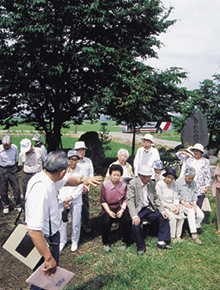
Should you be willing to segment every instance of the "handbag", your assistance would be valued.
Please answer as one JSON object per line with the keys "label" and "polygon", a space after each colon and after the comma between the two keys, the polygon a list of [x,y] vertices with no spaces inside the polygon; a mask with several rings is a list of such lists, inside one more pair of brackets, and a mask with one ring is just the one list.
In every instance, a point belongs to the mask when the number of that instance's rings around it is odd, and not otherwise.
{"label": "handbag", "polygon": [[211,208],[209,200],[206,196],[203,201],[203,203],[201,209],[203,211],[207,212],[211,212]]}
{"label": "handbag", "polygon": [[39,264],[43,262],[42,256],[40,254],[34,245],[30,236],[28,233],[26,223],[22,221],[19,221],[20,216],[22,211],[21,210],[15,222],[15,226],[7,238],[2,244],[2,248],[6,250],[30,268],[35,269]]}

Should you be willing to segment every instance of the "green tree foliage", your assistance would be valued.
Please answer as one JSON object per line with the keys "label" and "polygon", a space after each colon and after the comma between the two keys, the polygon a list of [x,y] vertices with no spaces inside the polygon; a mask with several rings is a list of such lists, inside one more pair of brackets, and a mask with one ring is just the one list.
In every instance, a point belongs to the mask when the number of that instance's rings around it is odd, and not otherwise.
{"label": "green tree foliage", "polygon": [[118,123],[125,122],[133,131],[132,154],[134,154],[135,146],[135,128],[143,126],[148,121],[163,121],[168,119],[168,113],[174,111],[176,108],[176,104],[185,100],[187,95],[185,88],[180,88],[179,86],[184,78],[188,75],[179,68],[174,67],[161,72],[134,60],[133,63],[128,64],[128,66],[123,68],[124,72],[123,74],[116,72],[116,78],[121,85],[121,87],[116,87],[112,84],[105,92],[105,96],[101,100],[96,98],[92,101],[96,102],[97,107],[101,105],[102,110],[113,117]]}
{"label": "green tree foliage", "polygon": [[61,135],[60,131],[68,120],[78,123],[84,118],[89,116],[93,119],[97,113],[93,100],[102,99],[107,104],[113,92],[120,97],[118,92],[128,88],[128,82],[132,82],[133,90],[123,94],[129,96],[129,102],[136,102],[131,99],[139,94],[138,90],[144,91],[141,87],[144,80],[141,72],[141,83],[139,76],[129,81],[127,71],[135,72],[138,66],[135,59],[139,57],[145,58],[156,57],[155,47],[160,47],[161,43],[157,38],[159,34],[166,31],[174,22],[167,19],[171,11],[163,8],[160,0],[118,0],[114,1],[102,0],[70,0],[0,0],[0,64],[1,68],[0,87],[1,104],[0,102],[1,123],[9,127],[14,122],[12,118],[15,114],[34,126],[38,130],[45,133],[48,150],[57,149],[60,145]]}
{"label": "green tree foliage", "polygon": [[199,109],[202,113],[207,122],[208,129],[209,135],[209,148],[215,146],[219,147],[220,139],[220,103],[219,105],[220,99],[220,74],[214,74],[212,80],[206,79],[200,83],[200,88],[188,93],[189,95],[186,102],[178,104],[178,111],[184,116],[175,120],[175,126],[180,132],[184,121],[189,117],[191,117],[194,112]]}

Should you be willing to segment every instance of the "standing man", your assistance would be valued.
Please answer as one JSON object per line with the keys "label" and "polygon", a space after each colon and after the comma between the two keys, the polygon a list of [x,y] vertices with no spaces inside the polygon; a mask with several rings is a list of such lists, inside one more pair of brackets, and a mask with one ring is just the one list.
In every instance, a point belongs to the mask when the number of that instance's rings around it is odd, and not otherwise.
{"label": "standing man", "polygon": [[[85,145],[84,141],[77,141],[75,144],[74,150],[77,150],[80,159],[77,166],[80,168],[82,175],[88,176],[89,177],[93,177],[94,175],[94,171],[93,164],[90,158],[85,157],[86,151],[88,149]],[[83,191],[83,195],[82,218],[82,230],[87,234],[91,234],[91,229],[89,223],[89,197],[88,192],[89,192],[88,188],[84,187]]]}
{"label": "standing man", "polygon": [[[143,165],[149,165],[153,170],[153,164],[155,160],[160,160],[160,156],[158,150],[151,146],[155,143],[151,134],[145,134],[143,138],[142,139],[143,143],[143,147],[139,148],[137,151],[134,161],[134,170],[135,176],[138,176],[139,172],[139,168]],[[153,179],[155,178],[155,173],[153,172],[152,180]]]}
{"label": "standing man", "polygon": [[155,185],[154,181],[151,180],[152,174],[152,168],[148,165],[142,165],[139,170],[139,176],[131,180],[128,185],[127,198],[127,204],[132,221],[132,228],[136,239],[137,249],[137,255],[143,255],[146,250],[145,243],[142,235],[141,228],[141,222],[144,218],[151,222],[159,222],[158,239],[157,247],[161,249],[170,249],[172,248],[166,244],[170,242],[170,234],[169,217],[163,206],[161,201],[156,192]]}
{"label": "standing man", "polygon": [[[44,263],[42,270],[45,275],[49,275],[54,274],[59,263],[59,244],[60,236],[59,231],[60,219],[58,207],[58,197],[57,199],[58,192],[64,185],[71,186],[77,186],[82,183],[86,186],[91,185],[96,185],[100,183],[99,178],[93,177],[94,178],[82,177],[64,177],[67,171],[69,164],[65,153],[61,151],[48,153],[45,163],[45,169],[33,176],[28,184],[26,197],[25,208],[27,226],[28,232],[35,246],[44,259]],[[52,253],[45,242],[44,235],[50,240],[52,248]],[[31,290],[40,290],[41,288],[31,285]]]}
{"label": "standing man", "polygon": [[30,140],[26,138],[20,142],[20,151],[21,151],[19,155],[19,164],[23,169],[23,176],[22,180],[23,186],[23,200],[25,200],[25,196],[27,187],[28,180],[29,181],[33,175],[39,172],[43,169],[43,165],[45,161],[46,157],[41,148],[37,148],[32,145]]}
{"label": "standing man", "polygon": [[35,143],[34,147],[36,147],[41,148],[45,155],[46,157],[47,155],[47,151],[42,141],[41,140],[41,135],[39,133],[35,133],[32,139],[32,140],[36,142]]}
{"label": "standing man", "polygon": [[13,191],[14,199],[14,205],[17,210],[21,210],[20,190],[18,177],[17,170],[16,161],[18,157],[18,150],[16,145],[12,144],[12,141],[10,136],[6,135],[2,138],[2,143],[0,146],[0,182],[1,198],[3,206],[3,211],[4,215],[9,213],[9,209],[10,201],[8,197],[8,184],[10,183],[11,186]]}

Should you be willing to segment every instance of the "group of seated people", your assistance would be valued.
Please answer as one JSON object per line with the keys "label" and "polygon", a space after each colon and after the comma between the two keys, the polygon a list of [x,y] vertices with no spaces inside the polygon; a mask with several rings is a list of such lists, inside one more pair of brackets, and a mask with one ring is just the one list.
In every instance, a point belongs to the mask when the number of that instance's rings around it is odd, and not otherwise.
{"label": "group of seated people", "polygon": [[127,149],[120,149],[118,153],[118,160],[110,165],[106,175],[106,179],[102,185],[100,202],[102,206],[102,234],[103,250],[107,252],[110,251],[110,235],[111,225],[118,221],[121,229],[123,238],[121,248],[123,250],[130,246],[133,236],[137,245],[137,251],[138,255],[143,255],[146,249],[142,231],[142,226],[147,222],[152,223],[157,222],[159,227],[157,247],[163,249],[171,249],[170,242],[181,242],[184,220],[187,219],[190,233],[192,240],[197,244],[201,245],[202,243],[198,236],[201,232],[201,224],[204,218],[204,214],[201,209],[202,203],[210,185],[211,177],[209,165],[209,161],[203,157],[204,149],[201,144],[197,144],[187,149],[177,152],[177,157],[182,161],[183,165],[180,176],[178,177],[175,170],[171,167],[164,170],[163,162],[158,158],[159,154],[153,146],[153,138],[150,134],[146,134],[143,139],[144,147],[138,149],[134,162],[134,166],[135,178],[132,172],[127,169],[132,167],[126,162],[129,157]]}
{"label": "group of seated people", "polygon": [[[102,234],[103,250],[108,253],[111,249],[111,243],[110,234],[112,225],[118,222],[122,237],[122,243],[120,249],[123,251],[135,240],[137,247],[137,254],[142,255],[146,250],[143,234],[143,224],[150,223],[154,225],[155,221],[158,225],[158,238],[157,247],[161,249],[171,249],[170,243],[181,242],[181,239],[184,220],[187,219],[192,240],[197,244],[201,245],[202,243],[198,236],[201,232],[201,224],[204,218],[204,214],[201,208],[202,201],[210,185],[211,177],[208,160],[202,156],[204,150],[202,144],[196,144],[190,148],[177,152],[177,157],[182,161],[183,165],[179,179],[174,169],[170,167],[164,170],[164,166],[157,149],[153,147],[154,142],[153,138],[150,134],[146,134],[143,138],[143,147],[139,148],[134,160],[134,174],[131,166],[127,161],[129,154],[125,148],[118,151],[118,159],[109,166],[106,175],[105,180],[102,184],[101,189],[100,201],[102,208],[102,226],[101,230]],[[77,250],[80,233],[80,223],[82,203],[82,194],[83,186],[74,188],[63,188],[60,192],[59,196],[60,202],[60,215],[66,209],[70,209],[72,216],[72,251]],[[69,175],[78,175],[77,166],[78,154],[76,150],[69,150],[68,155],[70,166],[68,172]],[[61,217],[61,224],[60,229],[61,237],[60,250],[63,249],[67,241],[67,224]]]}

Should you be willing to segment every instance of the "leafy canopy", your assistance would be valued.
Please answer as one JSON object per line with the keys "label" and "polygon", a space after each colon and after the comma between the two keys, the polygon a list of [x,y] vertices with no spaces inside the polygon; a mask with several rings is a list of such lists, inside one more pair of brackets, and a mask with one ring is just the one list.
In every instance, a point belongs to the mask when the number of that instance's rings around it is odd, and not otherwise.
{"label": "leafy canopy", "polygon": [[[139,94],[143,94],[142,84],[151,92],[151,85],[145,84],[143,71],[139,76],[135,73],[134,78],[130,81],[128,71],[135,72],[141,66],[135,61],[139,56],[145,59],[157,56],[154,48],[162,46],[157,37],[175,22],[168,19],[171,9],[164,9],[160,0],[118,0],[114,1],[102,0],[70,0],[0,0],[0,64],[1,68],[0,87],[0,103],[1,123],[9,127],[15,121],[12,116],[19,116],[23,121],[34,125],[37,130],[44,132],[49,150],[56,149],[60,146],[61,136],[60,131],[67,121],[71,120],[77,123],[87,117],[95,117],[99,110],[95,110],[94,100],[102,100],[109,105],[109,99],[113,94],[123,113],[122,104],[126,105],[135,101]],[[129,99],[120,105],[121,92],[125,94],[122,89],[129,90]],[[146,93],[148,100],[151,94]]]}

